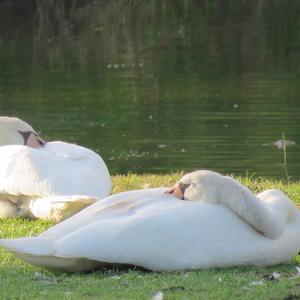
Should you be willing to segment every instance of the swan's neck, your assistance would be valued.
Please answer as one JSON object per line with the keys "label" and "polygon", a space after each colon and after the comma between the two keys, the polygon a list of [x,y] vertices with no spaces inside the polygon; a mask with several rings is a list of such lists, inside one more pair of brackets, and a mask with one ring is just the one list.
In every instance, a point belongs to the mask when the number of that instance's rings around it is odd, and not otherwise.
{"label": "swan's neck", "polygon": [[[273,239],[277,239],[282,233],[288,218],[287,207],[285,204],[285,209],[280,211],[273,204],[273,206],[258,198],[247,188],[232,178],[228,177],[224,177],[219,191],[220,198],[220,204],[228,208],[241,218],[267,237]],[[273,203],[282,201],[286,202],[290,202],[288,198],[283,200],[281,196],[282,193],[273,198]]]}

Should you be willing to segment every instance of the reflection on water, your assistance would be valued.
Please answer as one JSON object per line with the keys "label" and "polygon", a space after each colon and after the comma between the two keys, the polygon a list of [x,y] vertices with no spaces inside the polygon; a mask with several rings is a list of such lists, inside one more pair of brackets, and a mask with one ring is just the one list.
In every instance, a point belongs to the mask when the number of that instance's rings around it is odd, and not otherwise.
{"label": "reflection on water", "polygon": [[0,1],[0,107],[2,115],[16,115],[28,121],[36,128],[40,128],[46,138],[67,140],[88,146],[100,153],[107,163],[112,173],[143,172],[167,172],[173,170],[191,170],[202,168],[245,175],[253,173],[284,178],[282,149],[276,148],[271,144],[281,139],[283,131],[288,140],[295,141],[295,145],[287,148],[288,168],[292,179],[299,179],[300,175],[300,78],[299,74],[300,66],[300,1],[249,1],[202,1],[174,0],[170,1],[152,0],[77,1],[73,0],[17,1]]}

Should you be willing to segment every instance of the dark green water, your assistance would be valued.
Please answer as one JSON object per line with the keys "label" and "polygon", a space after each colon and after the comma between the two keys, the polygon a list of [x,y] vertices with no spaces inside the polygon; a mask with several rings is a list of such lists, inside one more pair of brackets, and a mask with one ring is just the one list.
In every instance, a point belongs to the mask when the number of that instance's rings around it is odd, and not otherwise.
{"label": "dark green water", "polygon": [[271,176],[284,178],[283,151],[270,144],[285,137],[297,144],[287,148],[288,170],[293,180],[300,180],[300,1],[281,0],[223,1],[150,0],[146,1],[66,1],[60,0],[14,1],[0,1],[0,114],[19,116],[30,123],[48,139],[60,139],[85,145],[100,153],[107,163],[111,173],[144,172],[168,172],[174,170],[192,170],[202,168],[244,175],[251,174]]}

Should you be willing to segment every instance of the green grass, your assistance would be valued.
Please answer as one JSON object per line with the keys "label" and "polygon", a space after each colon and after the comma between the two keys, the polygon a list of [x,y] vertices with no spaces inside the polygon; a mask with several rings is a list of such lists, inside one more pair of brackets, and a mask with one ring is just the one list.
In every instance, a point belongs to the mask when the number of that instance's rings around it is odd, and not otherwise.
{"label": "green grass", "polygon": [[[288,264],[280,265],[266,268],[250,267],[244,267],[224,269],[214,269],[189,272],[165,273],[144,272],[135,270],[123,271],[112,270],[81,274],[70,274],[51,272],[30,265],[23,262],[4,250],[0,248],[0,299],[150,299],[159,291],[163,293],[163,299],[281,299],[291,300],[300,298],[300,277],[293,278],[297,272],[295,267],[300,265],[300,257],[298,256]],[[140,175],[130,174],[126,176],[113,176],[114,193],[134,189],[162,186],[171,186],[183,173],[175,173],[170,175]],[[15,237],[33,235],[40,233],[50,226],[51,222],[16,219],[1,220],[0,237]],[[300,183],[292,183],[287,186],[284,182],[260,178],[237,178],[255,192],[271,188],[278,188],[287,193],[296,203],[300,204]],[[276,280],[267,279],[274,271],[282,275]]]}

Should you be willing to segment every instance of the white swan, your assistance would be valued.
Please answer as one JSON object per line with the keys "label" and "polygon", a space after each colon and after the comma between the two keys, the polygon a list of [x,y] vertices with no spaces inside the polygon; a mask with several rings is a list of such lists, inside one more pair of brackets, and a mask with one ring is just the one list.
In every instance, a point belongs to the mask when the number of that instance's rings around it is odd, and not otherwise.
{"label": "white swan", "polygon": [[[16,239],[0,239],[0,245],[31,264],[47,268],[68,271],[87,271],[111,264],[122,265],[133,265],[156,271],[186,270],[213,267],[222,267],[238,265],[271,265],[289,261],[300,250],[300,213],[293,203],[279,190],[269,190],[255,196],[246,188],[231,178],[208,171],[200,171],[184,176],[177,185],[166,193],[164,188],[126,192],[111,196],[88,207],[72,217],[49,229],[39,236]],[[189,201],[178,200],[174,195],[184,199]]]}
{"label": "white swan", "polygon": [[51,219],[59,221],[68,217],[94,202],[99,198],[105,198],[111,192],[111,179],[107,168],[101,157],[89,149],[76,145],[63,142],[46,142],[25,122],[17,118],[7,117],[0,117],[0,218],[15,216],[33,217],[43,219]]}

